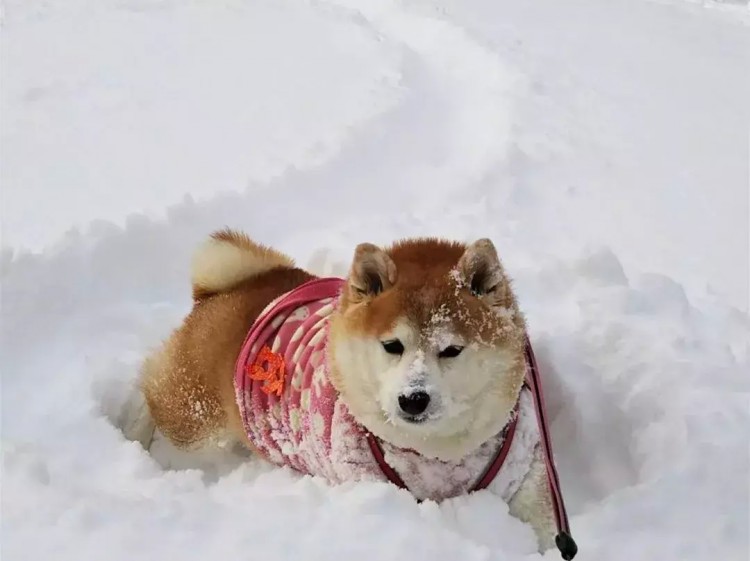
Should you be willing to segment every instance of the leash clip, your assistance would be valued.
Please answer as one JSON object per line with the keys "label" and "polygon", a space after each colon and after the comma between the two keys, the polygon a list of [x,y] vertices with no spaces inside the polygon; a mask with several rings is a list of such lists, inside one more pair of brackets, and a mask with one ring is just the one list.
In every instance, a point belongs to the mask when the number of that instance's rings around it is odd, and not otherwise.
{"label": "leash clip", "polygon": [[569,561],[574,558],[578,551],[578,547],[571,535],[564,531],[561,531],[555,538],[556,545],[561,554],[561,556],[564,560]]}

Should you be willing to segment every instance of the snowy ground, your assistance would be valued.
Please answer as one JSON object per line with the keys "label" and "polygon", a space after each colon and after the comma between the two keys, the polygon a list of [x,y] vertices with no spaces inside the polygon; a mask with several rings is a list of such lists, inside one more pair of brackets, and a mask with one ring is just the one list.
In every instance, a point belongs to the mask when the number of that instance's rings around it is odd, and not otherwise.
{"label": "snowy ground", "polygon": [[223,462],[218,470],[167,470],[117,430],[121,410],[144,352],[174,327],[190,305],[187,268],[190,249],[209,231],[227,225],[242,227],[258,239],[278,246],[321,273],[343,273],[355,243],[428,233],[463,239],[492,236],[515,280],[546,379],[559,466],[582,561],[745,561],[749,551],[750,327],[748,304],[750,109],[750,14],[746,3],[615,0],[282,1],[196,0],[5,0],[2,35],[2,356],[2,560],[249,559],[277,560],[392,559],[531,561],[538,558],[531,532],[508,516],[505,505],[483,493],[441,504],[418,504],[388,485],[327,486],[256,462]]}

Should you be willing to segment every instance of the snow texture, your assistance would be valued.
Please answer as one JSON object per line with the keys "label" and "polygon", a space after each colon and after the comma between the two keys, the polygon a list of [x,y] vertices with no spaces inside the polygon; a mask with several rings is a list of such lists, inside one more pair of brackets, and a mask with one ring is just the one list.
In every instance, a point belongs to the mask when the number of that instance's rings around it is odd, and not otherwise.
{"label": "snow texture", "polygon": [[320,274],[345,274],[355,244],[418,235],[493,240],[519,296],[543,375],[558,465],[582,561],[745,561],[749,553],[750,323],[748,316],[748,127],[750,123],[750,17],[746,3],[666,0],[530,0],[356,1],[226,0],[5,0],[2,15],[2,380],[2,559],[9,561],[296,559],[527,561],[539,559],[532,529],[510,516],[504,502],[487,492],[436,503],[417,504],[407,493],[378,482],[332,486],[228,451],[199,461],[158,443],[153,456],[121,435],[122,412],[144,355],[177,324],[190,307],[189,254],[210,231],[230,225],[288,253]]}

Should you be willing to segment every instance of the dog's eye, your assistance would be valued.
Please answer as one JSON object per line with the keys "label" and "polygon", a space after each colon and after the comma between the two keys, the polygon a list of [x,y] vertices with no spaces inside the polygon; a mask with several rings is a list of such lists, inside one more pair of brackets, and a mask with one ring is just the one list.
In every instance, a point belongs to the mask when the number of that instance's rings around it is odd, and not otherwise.
{"label": "dog's eye", "polygon": [[438,353],[439,358],[454,358],[458,356],[462,352],[464,347],[460,346],[450,345]]}
{"label": "dog's eye", "polygon": [[385,341],[381,343],[385,351],[389,354],[398,355],[402,355],[404,351],[404,347],[400,340],[396,339],[392,339],[394,340]]}

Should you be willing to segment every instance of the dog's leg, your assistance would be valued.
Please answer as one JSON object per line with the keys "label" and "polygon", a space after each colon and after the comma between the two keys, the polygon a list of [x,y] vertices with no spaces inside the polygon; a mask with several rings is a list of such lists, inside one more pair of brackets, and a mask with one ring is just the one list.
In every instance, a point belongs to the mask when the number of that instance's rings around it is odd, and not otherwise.
{"label": "dog's leg", "polygon": [[531,525],[537,535],[540,553],[554,547],[556,530],[552,499],[547,480],[546,467],[542,455],[541,450],[538,446],[535,451],[530,471],[526,476],[518,490],[509,502],[510,514]]}
{"label": "dog's leg", "polygon": [[136,385],[132,389],[121,412],[118,421],[118,425],[121,429],[125,437],[129,440],[139,442],[145,450],[149,450],[153,441],[155,428],[155,423],[140,387]]}
{"label": "dog's leg", "polygon": [[209,368],[201,368],[197,360],[190,354],[188,346],[189,339],[181,338],[178,331],[158,350],[145,359],[142,370],[140,385],[151,415],[158,430],[180,448],[187,450],[201,447],[223,434],[226,427],[226,416],[216,382],[210,378],[211,372]]}

